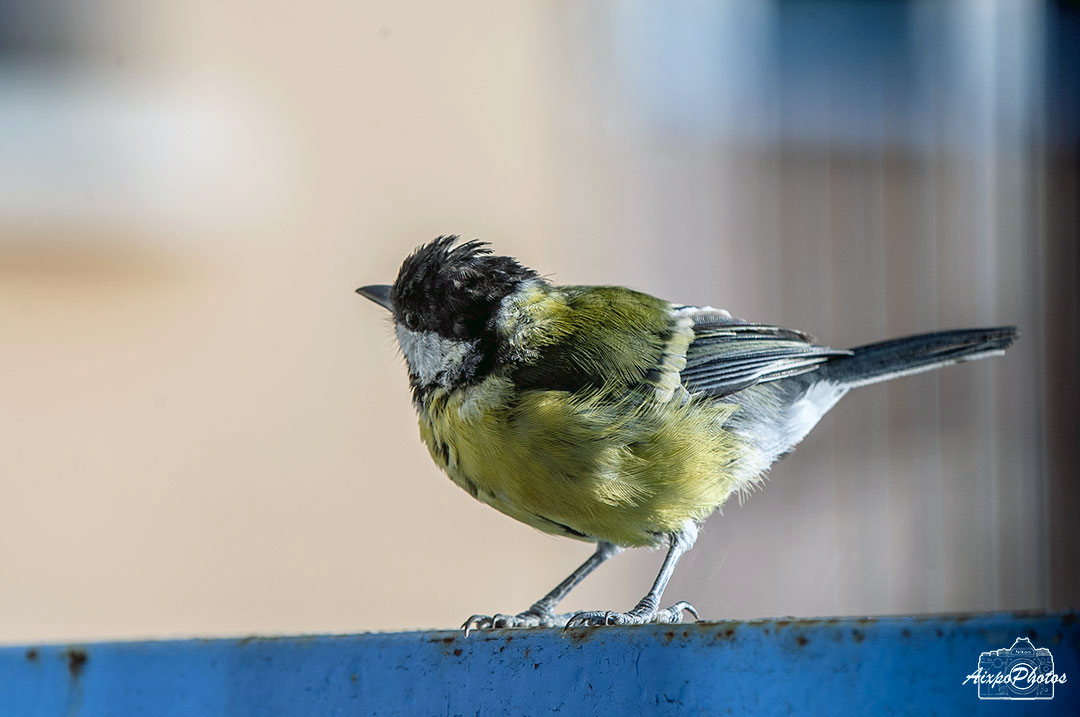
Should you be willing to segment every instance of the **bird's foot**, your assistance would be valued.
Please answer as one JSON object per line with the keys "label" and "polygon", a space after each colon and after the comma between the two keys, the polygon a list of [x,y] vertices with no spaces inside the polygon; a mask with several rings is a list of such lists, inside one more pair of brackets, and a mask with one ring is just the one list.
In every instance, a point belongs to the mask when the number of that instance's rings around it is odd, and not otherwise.
{"label": "bird's foot", "polygon": [[699,617],[697,611],[689,602],[681,601],[669,607],[659,611],[654,605],[640,604],[630,611],[625,613],[609,611],[595,611],[581,612],[574,615],[567,621],[564,629],[570,629],[580,627],[590,627],[606,625],[634,625],[654,623],[663,624],[681,623],[683,611],[691,613],[696,621]]}
{"label": "bird's foot", "polygon": [[569,618],[569,614],[556,615],[549,611],[542,611],[531,609],[515,615],[500,614],[490,615],[474,614],[462,625],[466,638],[472,629],[480,630],[508,628],[563,627]]}

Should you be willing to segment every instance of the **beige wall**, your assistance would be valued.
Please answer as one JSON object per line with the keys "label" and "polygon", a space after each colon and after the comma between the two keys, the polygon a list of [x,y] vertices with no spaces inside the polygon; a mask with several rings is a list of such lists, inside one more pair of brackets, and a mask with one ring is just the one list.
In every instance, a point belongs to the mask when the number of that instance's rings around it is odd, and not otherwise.
{"label": "beige wall", "polygon": [[[149,11],[142,3],[112,2],[56,31],[72,48],[56,57],[31,52],[0,65],[0,153],[0,528],[0,642],[451,627],[473,612],[522,610],[588,554],[589,546],[541,535],[470,500],[434,468],[419,442],[403,369],[384,313],[352,293],[358,285],[389,280],[410,248],[443,232],[482,238],[561,282],[623,283],[673,299],[725,306],[740,316],[798,326],[840,347],[940,327],[1018,322],[1026,334],[1006,358],[863,390],[846,399],[750,502],[715,515],[671,584],[669,598],[693,600],[706,618],[1036,608],[1053,604],[1046,448],[1043,312],[1045,229],[1030,183],[1045,180],[1036,151],[989,139],[965,150],[939,143],[915,152],[901,144],[807,140],[780,127],[740,129],[737,111],[718,129],[642,124],[636,91],[617,71],[628,33],[616,4],[327,2],[311,8],[202,0]],[[629,608],[650,583],[661,555],[642,550],[613,561],[570,598],[569,608]]]}

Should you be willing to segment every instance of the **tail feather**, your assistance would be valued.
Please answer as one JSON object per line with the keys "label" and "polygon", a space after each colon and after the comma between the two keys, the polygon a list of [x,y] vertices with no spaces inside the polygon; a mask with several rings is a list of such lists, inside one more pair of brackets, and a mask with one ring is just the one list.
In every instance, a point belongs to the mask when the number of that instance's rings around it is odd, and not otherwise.
{"label": "tail feather", "polygon": [[974,360],[1003,353],[1020,334],[1016,326],[952,330],[888,340],[855,348],[852,355],[833,359],[823,366],[821,372],[827,380],[852,388],[933,369],[958,362]]}

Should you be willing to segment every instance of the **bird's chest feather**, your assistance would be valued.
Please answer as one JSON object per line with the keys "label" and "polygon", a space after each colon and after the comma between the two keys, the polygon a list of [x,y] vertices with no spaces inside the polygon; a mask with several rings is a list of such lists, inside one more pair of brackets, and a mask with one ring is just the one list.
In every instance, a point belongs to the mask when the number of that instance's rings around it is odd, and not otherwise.
{"label": "bird's chest feather", "polygon": [[592,540],[600,539],[625,545],[648,545],[689,518],[701,519],[723,502],[733,488],[724,476],[728,458],[720,449],[728,445],[721,427],[724,418],[714,407],[657,405],[646,410],[601,401],[572,398],[562,391],[514,392],[508,379],[493,377],[469,388],[431,391],[418,406],[420,433],[435,462],[461,487],[478,500],[545,532]]}
{"label": "bird's chest feather", "polygon": [[479,384],[465,388],[432,391],[418,410],[421,435],[435,462],[457,484],[475,498],[527,523],[543,527],[540,517],[548,504],[557,502],[573,481],[568,476],[583,474],[587,469],[583,461],[566,446],[560,451],[542,444],[560,441],[555,436],[574,432],[573,426],[550,424],[547,442],[540,436],[546,408],[528,397],[512,396],[512,387],[508,380],[492,377]]}

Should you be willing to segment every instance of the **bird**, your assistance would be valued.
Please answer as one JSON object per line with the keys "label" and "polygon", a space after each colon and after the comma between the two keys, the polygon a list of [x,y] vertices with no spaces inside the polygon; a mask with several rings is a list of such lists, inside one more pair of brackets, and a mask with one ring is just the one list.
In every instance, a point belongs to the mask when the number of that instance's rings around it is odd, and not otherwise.
{"label": "bird", "polygon": [[[704,520],[735,493],[741,497],[760,484],[772,464],[795,448],[828,410],[851,389],[960,362],[1002,354],[1019,335],[1015,326],[937,331],[840,350],[819,344],[804,331],[737,319],[723,309],[674,303],[621,286],[557,285],[510,257],[494,254],[488,243],[447,234],[420,246],[403,260],[394,283],[363,286],[355,291],[390,311],[397,342],[404,358],[421,437],[436,465],[473,498],[540,531],[596,544],[594,553],[564,580],[527,609],[515,614],[471,615],[462,626],[465,632],[498,628],[581,627],[681,622],[685,613],[700,617],[689,601],[661,607],[662,596],[679,560],[694,544]],[[597,610],[556,614],[557,604],[598,566],[627,548],[667,548],[664,561],[649,591],[629,611]]]}

